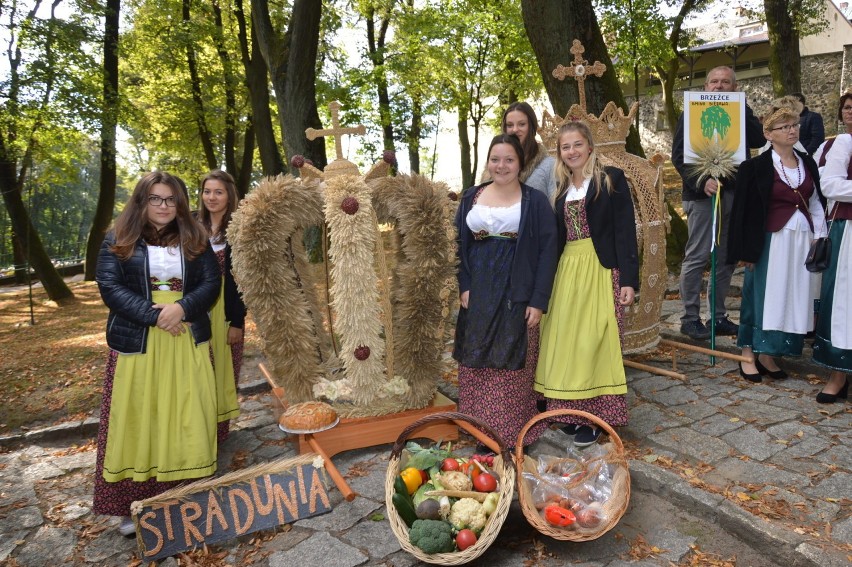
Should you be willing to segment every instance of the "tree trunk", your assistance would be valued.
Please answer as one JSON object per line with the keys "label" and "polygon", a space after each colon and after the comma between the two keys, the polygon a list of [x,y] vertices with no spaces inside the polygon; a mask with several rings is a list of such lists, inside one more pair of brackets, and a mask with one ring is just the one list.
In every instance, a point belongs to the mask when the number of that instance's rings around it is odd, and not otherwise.
{"label": "tree trunk", "polygon": [[655,67],[661,82],[662,88],[663,101],[666,114],[666,119],[669,131],[673,134],[676,130],[679,111],[674,100],[674,86],[677,80],[677,72],[679,65],[679,59],[675,57],[663,66]]}
{"label": "tree trunk", "polygon": [[253,130],[260,156],[262,172],[266,176],[273,176],[281,173],[286,169],[275,137],[269,105],[268,76],[267,69],[260,51],[255,26],[251,29],[251,51],[249,51],[247,25],[242,0],[235,0],[235,14],[238,21],[238,30],[241,56],[246,78],[246,85],[249,95],[252,114],[252,121]]}
{"label": "tree trunk", "polygon": [[[287,156],[302,155],[312,161],[316,167],[323,169],[327,163],[324,137],[308,141],[304,131],[310,127],[322,129],[317,109],[315,85],[316,79],[316,64],[322,3],[315,0],[294,0],[291,17],[287,31],[282,40],[272,25],[268,8],[268,0],[252,0],[253,20],[258,31],[258,42],[269,72],[277,103]],[[297,174],[299,170],[291,167],[292,173]]]}
{"label": "tree trunk", "polygon": [[105,14],[103,49],[103,100],[100,151],[100,182],[98,200],[90,232],[87,240],[84,279],[92,282],[95,278],[98,254],[106,231],[111,223],[115,204],[115,193],[117,177],[116,168],[116,138],[119,83],[118,79],[119,65],[118,53],[120,0],[107,0]]}
{"label": "tree trunk", "polygon": [[465,189],[474,185],[474,172],[472,168],[470,154],[470,143],[468,131],[468,110],[461,106],[458,110],[458,132],[461,155],[462,188]]}
{"label": "tree trunk", "polygon": [[[567,77],[563,82],[553,76],[552,71],[560,64],[568,66],[574,57],[570,52],[572,41],[577,38],[583,45],[586,51],[581,56],[591,64],[598,60],[608,68],[602,77],[589,76],[585,82],[587,107],[589,113],[599,115],[608,101],[612,101],[623,109],[627,109],[626,103],[605,44],[590,0],[522,0],[521,5],[526,31],[537,60],[549,98],[554,109],[559,115],[565,115],[572,104],[579,103],[578,82]],[[644,156],[635,127],[631,127],[626,146],[628,152]]]}
{"label": "tree trunk", "polygon": [[799,31],[792,20],[791,13],[799,3],[786,0],[764,0],[765,13],[770,47],[769,62],[774,94],[779,97],[796,92],[801,92],[801,59],[799,45]]}
{"label": "tree trunk", "polygon": [[686,17],[695,10],[701,9],[710,0],[685,0],[676,16],[672,22],[672,26],[669,36],[669,44],[673,53],[673,57],[663,65],[657,65],[656,70],[662,84],[663,96],[667,122],[670,131],[673,135],[676,129],[680,111],[674,100],[674,88],[678,78],[678,71],[680,64],[680,43],[683,30],[683,23]]}
{"label": "tree trunk", "polygon": [[237,142],[236,124],[238,112],[236,106],[236,95],[235,88],[238,80],[234,75],[230,54],[224,44],[224,33],[221,9],[218,0],[212,0],[211,4],[214,16],[214,32],[213,37],[215,46],[222,68],[225,97],[225,132],[224,139],[225,169],[231,173],[235,180],[239,178],[242,162],[238,163],[236,148]]}
{"label": "tree trunk", "polygon": [[374,77],[378,94],[380,121],[383,133],[383,147],[387,150],[395,150],[394,141],[394,135],[391,114],[390,100],[384,55],[386,36],[390,21],[390,15],[391,8],[387,8],[385,13],[380,18],[378,35],[376,35],[374,18],[375,14],[375,7],[371,5],[366,16],[368,47],[368,54],[373,65]]}
{"label": "tree trunk", "polygon": [[[200,140],[208,169],[215,169],[219,166],[210,131],[206,123],[205,112],[201,85],[197,67],[197,61],[192,40],[188,39],[185,47],[188,67],[190,75],[190,90],[195,109],[195,120],[198,128]],[[191,0],[182,0],[182,14],[184,25],[188,26],[191,24],[190,13]]]}
{"label": "tree trunk", "polygon": [[4,204],[11,221],[15,236],[19,244],[23,249],[36,276],[42,283],[49,298],[61,305],[73,302],[74,296],[52,263],[32,222],[23,201],[21,193],[17,186],[14,163],[10,163],[6,158],[5,143],[0,138],[0,189],[3,195]]}
{"label": "tree trunk", "polygon": [[419,99],[415,97],[412,100],[412,111],[411,124],[408,136],[408,152],[410,167],[410,172],[420,174],[420,141],[422,137],[423,124],[422,105]]}

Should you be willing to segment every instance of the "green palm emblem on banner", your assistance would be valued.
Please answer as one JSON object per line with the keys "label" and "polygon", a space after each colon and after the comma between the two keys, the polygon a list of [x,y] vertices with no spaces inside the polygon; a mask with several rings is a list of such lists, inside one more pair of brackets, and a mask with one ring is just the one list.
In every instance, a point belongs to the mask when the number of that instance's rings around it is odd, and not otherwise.
{"label": "green palm emblem on banner", "polygon": [[705,138],[712,139],[714,131],[718,131],[720,137],[724,138],[728,130],[731,126],[731,120],[729,115],[721,106],[711,106],[703,111],[700,118],[702,133]]}

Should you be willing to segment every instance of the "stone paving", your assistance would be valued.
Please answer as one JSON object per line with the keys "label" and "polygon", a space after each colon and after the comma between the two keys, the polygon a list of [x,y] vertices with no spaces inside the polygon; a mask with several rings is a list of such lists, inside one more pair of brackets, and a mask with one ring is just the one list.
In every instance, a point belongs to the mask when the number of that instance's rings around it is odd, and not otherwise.
{"label": "stone paving", "polygon": [[[792,376],[785,381],[744,382],[736,373],[736,363],[720,358],[710,367],[707,356],[678,351],[678,370],[688,375],[685,381],[628,369],[630,425],[618,430],[629,452],[633,492],[630,508],[617,526],[597,541],[582,543],[561,542],[536,534],[515,502],[497,540],[474,565],[582,565],[606,567],[687,564],[694,547],[727,558],[736,555],[738,564],[757,567],[776,565],[823,566],[848,565],[852,556],[852,452],[849,447],[852,410],[847,402],[821,406],[812,401],[826,373],[804,360],[781,362]],[[117,520],[91,514],[95,417],[85,421],[0,439],[0,565],[138,565],[135,540],[117,535]],[[340,454],[333,459],[360,497],[346,503],[337,490],[331,489],[333,512],[212,547],[201,565],[320,566],[416,565],[417,561],[400,548],[388,525],[384,503],[384,480],[389,449],[388,445]],[[293,455],[295,450],[276,426],[271,396],[257,384],[242,391],[242,416],[229,440],[220,447],[219,471]],[[667,301],[663,309],[664,337],[679,340],[679,302]],[[559,431],[549,431],[532,452],[554,453],[569,440]],[[671,368],[671,357],[661,349],[641,361],[662,368]],[[657,552],[636,555],[636,543],[642,541]],[[732,338],[720,338],[717,348],[734,351]],[[736,300],[731,301],[731,317],[737,321]],[[177,566],[175,557],[160,563]]]}

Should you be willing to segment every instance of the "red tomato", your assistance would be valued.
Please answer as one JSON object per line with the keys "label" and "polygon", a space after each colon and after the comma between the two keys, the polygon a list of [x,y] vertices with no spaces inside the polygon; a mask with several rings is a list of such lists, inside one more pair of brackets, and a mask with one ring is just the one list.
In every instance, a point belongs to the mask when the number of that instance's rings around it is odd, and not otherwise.
{"label": "red tomato", "polygon": [[441,470],[444,471],[459,471],[460,466],[457,460],[453,458],[447,458],[442,461]]}
{"label": "red tomato", "polygon": [[473,484],[476,491],[483,492],[494,492],[497,488],[497,482],[493,475],[489,473],[481,473],[473,479]]}
{"label": "red tomato", "polygon": [[456,544],[459,550],[463,551],[476,543],[477,537],[473,531],[469,529],[460,530],[456,537]]}
{"label": "red tomato", "polygon": [[556,505],[550,505],[544,508],[543,514],[547,522],[554,526],[563,527],[569,526],[576,521],[576,517],[571,511]]}
{"label": "red tomato", "polygon": [[428,472],[424,470],[419,470],[422,479],[422,483],[424,484],[430,480],[430,478]]}

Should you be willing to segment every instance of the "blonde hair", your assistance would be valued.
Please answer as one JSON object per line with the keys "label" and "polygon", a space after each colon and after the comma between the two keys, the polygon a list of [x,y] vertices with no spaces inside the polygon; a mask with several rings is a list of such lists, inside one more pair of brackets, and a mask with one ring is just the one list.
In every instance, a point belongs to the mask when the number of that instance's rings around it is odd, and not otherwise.
{"label": "blonde hair", "polygon": [[556,161],[555,172],[557,183],[557,189],[552,196],[552,204],[555,209],[555,203],[566,194],[572,181],[572,172],[562,159],[560,153],[561,138],[567,132],[578,132],[587,142],[591,150],[588,160],[584,164],[582,172],[584,178],[590,178],[597,181],[596,192],[593,199],[597,198],[600,193],[602,185],[606,187],[608,193],[612,193],[612,187],[608,176],[598,159],[591,131],[586,123],[579,121],[564,122],[558,130],[556,151],[559,157]]}
{"label": "blonde hair", "polygon": [[803,105],[795,96],[789,95],[775,100],[766,107],[762,116],[763,127],[764,131],[768,132],[776,124],[781,121],[792,120],[799,121]]}

